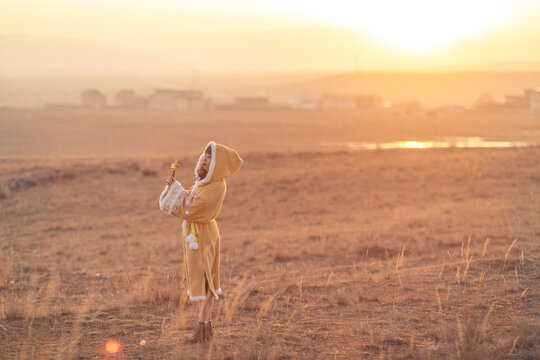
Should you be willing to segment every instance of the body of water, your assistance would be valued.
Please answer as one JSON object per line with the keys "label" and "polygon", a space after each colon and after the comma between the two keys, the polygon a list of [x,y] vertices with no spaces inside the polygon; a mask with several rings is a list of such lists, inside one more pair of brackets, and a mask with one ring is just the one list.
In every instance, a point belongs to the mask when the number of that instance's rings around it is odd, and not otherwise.
{"label": "body of water", "polygon": [[373,150],[404,149],[422,149],[445,148],[515,148],[532,147],[538,145],[524,141],[489,141],[479,137],[446,137],[433,140],[422,141],[412,140],[408,140],[388,142],[334,142],[336,143],[329,142],[319,143],[324,147],[330,147],[345,148],[349,150]]}

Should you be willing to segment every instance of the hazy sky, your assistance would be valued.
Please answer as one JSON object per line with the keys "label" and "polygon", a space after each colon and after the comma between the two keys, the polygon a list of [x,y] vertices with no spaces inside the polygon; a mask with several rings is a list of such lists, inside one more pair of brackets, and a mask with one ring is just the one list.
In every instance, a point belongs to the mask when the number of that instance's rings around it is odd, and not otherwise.
{"label": "hazy sky", "polygon": [[195,66],[208,70],[303,70],[342,70],[353,66],[353,62],[366,69],[387,68],[435,68],[487,62],[540,61],[540,48],[537,44],[540,39],[540,0],[411,0],[345,1],[261,0],[257,1],[191,0],[0,0],[0,34],[24,34],[93,39],[117,46],[147,51],[184,59]]}

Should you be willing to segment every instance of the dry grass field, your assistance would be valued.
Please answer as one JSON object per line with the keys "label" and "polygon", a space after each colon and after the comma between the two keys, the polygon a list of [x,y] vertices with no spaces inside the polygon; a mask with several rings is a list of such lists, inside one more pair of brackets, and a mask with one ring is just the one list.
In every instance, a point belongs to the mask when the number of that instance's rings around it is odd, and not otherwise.
{"label": "dry grass field", "polygon": [[[474,149],[418,149],[358,151],[320,146],[321,142],[427,140],[447,136],[478,136],[490,140],[522,140],[540,144],[540,119],[523,114],[489,114],[435,115],[397,113],[258,111],[184,112],[111,110],[7,110],[0,113],[0,359],[539,359],[540,351],[540,148]],[[177,158],[182,165],[178,179],[186,186],[191,185],[196,158],[210,139],[235,147],[245,159],[243,169],[228,182],[227,198],[218,221],[222,236],[222,287],[225,296],[214,307],[215,339],[205,345],[184,344],[196,324],[196,308],[185,296],[179,221],[159,210],[158,197],[170,172],[169,163]],[[106,341],[116,340],[120,347],[115,354],[106,351]]]}

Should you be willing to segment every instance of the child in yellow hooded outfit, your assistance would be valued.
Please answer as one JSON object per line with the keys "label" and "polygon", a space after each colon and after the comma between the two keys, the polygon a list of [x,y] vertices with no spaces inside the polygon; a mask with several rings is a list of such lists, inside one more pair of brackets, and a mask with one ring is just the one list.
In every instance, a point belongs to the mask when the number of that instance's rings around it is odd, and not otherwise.
{"label": "child in yellow hooded outfit", "polygon": [[201,301],[199,316],[199,325],[195,334],[189,341],[194,342],[200,342],[205,341],[212,337],[211,316],[213,305],[213,299],[218,297],[221,293],[219,268],[220,260],[220,236],[218,227],[215,220],[219,214],[226,192],[226,185],[225,178],[232,176],[240,169],[243,161],[235,151],[223,145],[210,142],[201,156],[195,170],[197,180],[190,190],[185,190],[180,183],[171,176],[167,180],[167,184],[159,199],[161,210],[183,219],[182,230],[184,261],[189,296],[191,301]]}

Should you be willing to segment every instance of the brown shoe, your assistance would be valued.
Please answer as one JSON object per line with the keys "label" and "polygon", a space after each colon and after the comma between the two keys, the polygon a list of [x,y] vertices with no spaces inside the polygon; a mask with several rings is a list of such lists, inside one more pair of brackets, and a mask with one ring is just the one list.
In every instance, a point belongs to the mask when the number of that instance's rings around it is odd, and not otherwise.
{"label": "brown shoe", "polygon": [[194,335],[186,340],[186,342],[193,344],[201,343],[203,340],[202,341],[203,335],[203,331],[205,330],[205,326],[204,322],[200,321],[196,330],[195,331]]}
{"label": "brown shoe", "polygon": [[199,321],[198,327],[197,328],[193,336],[188,339],[187,340],[188,343],[195,344],[202,343],[211,340],[214,334],[211,321]]}
{"label": "brown shoe", "polygon": [[213,337],[214,333],[212,326],[212,322],[210,321],[209,321],[205,323],[206,331],[206,339],[209,340]]}

